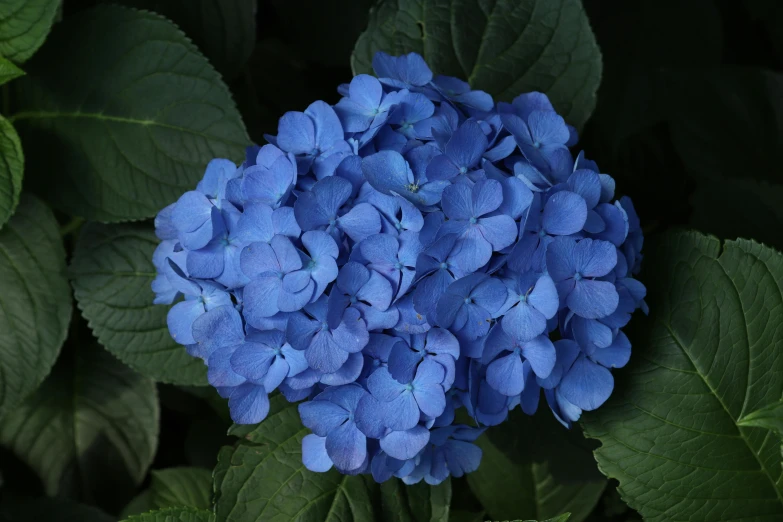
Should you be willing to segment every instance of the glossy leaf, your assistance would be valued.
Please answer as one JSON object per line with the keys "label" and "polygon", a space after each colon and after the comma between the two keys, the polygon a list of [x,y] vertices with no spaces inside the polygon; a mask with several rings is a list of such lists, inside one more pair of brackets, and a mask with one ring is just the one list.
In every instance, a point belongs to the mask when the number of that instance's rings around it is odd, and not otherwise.
{"label": "glossy leaf", "polygon": [[151,255],[159,242],[150,227],[138,224],[106,225],[89,224],[82,229],[69,271],[78,305],[100,343],[121,360],[142,374],[162,382],[190,385],[206,385],[206,368],[201,361],[188,355],[184,347],[176,343],[169,334],[166,319],[169,307],[153,304],[154,297],[150,285],[156,274]]}
{"label": "glossy leaf", "polygon": [[64,212],[94,220],[110,222],[148,218],[192,188],[202,176],[207,162],[215,157],[242,158],[248,138],[231,96],[217,72],[174,24],[156,14],[115,6],[101,6],[78,13],[57,25],[44,49],[26,66],[27,76],[15,82],[18,111],[12,118],[28,153],[28,185]]}
{"label": "glossy leaf", "polygon": [[455,76],[469,82],[473,88],[487,91],[499,100],[508,101],[523,92],[540,91],[548,94],[558,112],[571,124],[581,127],[589,117],[596,104],[596,93],[601,77],[601,55],[580,0],[498,0],[488,1],[470,0],[384,0],[375,7],[371,14],[368,28],[357,41],[351,61],[354,73],[373,73],[371,64],[374,53],[379,50],[395,55],[410,52],[422,54],[434,73]]}
{"label": "glossy leaf", "polygon": [[38,387],[51,370],[66,336],[72,311],[72,301],[65,273],[65,254],[55,217],[47,206],[33,196],[25,196],[12,219],[0,231],[0,280],[3,288],[0,294],[0,414],[9,411]]}
{"label": "glossy leaf", "polygon": [[603,445],[594,453],[604,474],[618,480],[621,497],[648,521],[686,520],[701,521],[744,519],[771,521],[783,518],[783,498],[780,441],[763,428],[741,426],[741,418],[779,399],[783,391],[783,354],[778,348],[783,342],[780,311],[783,307],[783,257],[772,249],[748,240],[726,241],[722,246],[719,240],[693,232],[673,232],[647,246],[642,280],[656,282],[649,286],[650,318],[634,317],[635,329],[630,336],[635,350],[628,367],[616,372],[616,390],[603,407],[582,417],[587,435],[599,439]]}

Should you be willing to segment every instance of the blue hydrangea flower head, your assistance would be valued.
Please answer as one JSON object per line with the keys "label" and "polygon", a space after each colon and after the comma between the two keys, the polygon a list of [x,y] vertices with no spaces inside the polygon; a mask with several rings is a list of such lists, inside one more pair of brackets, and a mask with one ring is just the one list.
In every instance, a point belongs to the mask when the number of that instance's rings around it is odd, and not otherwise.
{"label": "blue hydrangea flower head", "polygon": [[[359,75],[337,88],[341,98],[334,106],[317,100],[301,112],[286,112],[266,144],[249,146],[241,166],[223,158],[211,161],[197,186],[160,211],[154,222],[160,244],[153,254],[155,303],[169,306],[168,327],[174,340],[206,364],[208,381],[227,401],[233,421],[244,425],[264,422],[274,393],[295,404],[308,433],[302,440],[302,463],[309,471],[370,475],[379,483],[396,476],[406,483],[438,484],[478,469],[483,454],[474,441],[487,429],[505,422],[514,407],[530,415],[545,407],[566,427],[607,401],[614,389],[614,373],[632,358],[631,343],[623,331],[638,308],[647,314],[646,287],[638,280],[644,239],[639,217],[629,197],[615,198],[616,182],[581,152],[573,153],[579,137],[543,92],[522,93],[510,103],[499,102],[461,79],[434,74],[420,55],[374,55],[374,75]],[[463,410],[474,426],[455,423]]]}

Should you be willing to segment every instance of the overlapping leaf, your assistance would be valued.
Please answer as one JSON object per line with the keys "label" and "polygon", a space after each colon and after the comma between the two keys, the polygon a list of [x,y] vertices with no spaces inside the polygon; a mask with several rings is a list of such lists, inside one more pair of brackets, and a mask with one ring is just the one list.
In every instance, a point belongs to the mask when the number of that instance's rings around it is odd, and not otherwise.
{"label": "overlapping leaf", "polygon": [[241,158],[248,140],[238,112],[223,81],[192,43],[170,22],[156,14],[114,6],[99,6],[70,17],[56,27],[43,50],[26,67],[27,75],[15,83],[19,112],[12,117],[28,153],[28,185],[58,208],[70,214],[101,221],[112,222],[150,217],[197,184],[208,161],[215,157]]}
{"label": "overlapping leaf", "polygon": [[89,224],[83,228],[77,243],[70,271],[77,302],[101,344],[124,362],[144,375],[164,382],[189,385],[206,385],[206,368],[201,361],[188,355],[184,347],[174,342],[168,331],[166,319],[168,306],[152,305],[154,297],[150,285],[156,274],[152,261],[152,254],[158,242],[150,227],[136,224],[111,225]]}
{"label": "overlapping leaf", "polygon": [[0,231],[0,280],[3,286],[0,296],[0,412],[5,413],[36,389],[50,371],[66,337],[72,310],[71,297],[65,274],[65,253],[59,234],[57,223],[51,211],[38,199],[27,195],[22,200],[14,216]]}
{"label": "overlapping leaf", "polygon": [[742,426],[741,418],[779,399],[783,391],[783,329],[781,323],[783,276],[783,256],[769,248],[748,240],[726,241],[722,246],[717,239],[692,232],[669,233],[649,248],[642,279],[655,282],[650,287],[650,319],[635,318],[634,355],[628,368],[618,371],[615,393],[605,405],[584,417],[586,433],[603,443],[595,454],[603,473],[620,481],[619,491],[628,504],[650,521],[686,520],[699,521],[746,519],[773,521],[783,517],[783,498],[780,441],[766,429]]}
{"label": "overlapping leaf", "polygon": [[[15,210],[21,193],[24,165],[24,156],[20,140],[14,128],[8,120],[0,116],[0,228],[6,223]],[[0,62],[0,76],[2,74],[2,62]],[[0,83],[4,83],[1,76]]]}
{"label": "overlapping leaf", "polygon": [[4,56],[17,63],[21,63],[29,59],[44,42],[54,20],[60,0],[4,0],[0,5],[0,55]]}

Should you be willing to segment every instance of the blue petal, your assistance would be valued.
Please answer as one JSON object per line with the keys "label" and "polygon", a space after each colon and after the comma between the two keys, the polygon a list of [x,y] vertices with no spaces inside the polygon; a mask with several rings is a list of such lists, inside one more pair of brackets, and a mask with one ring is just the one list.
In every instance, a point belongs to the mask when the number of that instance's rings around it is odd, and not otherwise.
{"label": "blue petal", "polygon": [[326,450],[329,457],[337,468],[348,471],[358,468],[364,463],[367,456],[366,437],[359,431],[354,422],[346,422],[329,433],[326,438]]}
{"label": "blue petal", "polygon": [[315,147],[315,128],[312,119],[305,114],[300,112],[288,112],[280,118],[278,125],[277,145],[283,150],[297,154],[303,154],[310,153]]}
{"label": "blue petal", "polygon": [[555,235],[569,235],[581,231],[585,223],[587,216],[587,207],[584,199],[579,195],[569,191],[561,191],[554,194],[545,204],[542,219],[543,228],[547,233]]}
{"label": "blue petal", "polygon": [[601,277],[609,273],[615,266],[617,262],[617,251],[613,244],[606,241],[586,239],[583,239],[576,244],[575,255],[578,260],[577,270],[583,277]]}
{"label": "blue petal", "polygon": [[230,360],[233,371],[242,376],[248,379],[256,381],[263,379],[267,374],[272,363],[276,356],[274,350],[267,345],[253,342],[244,342],[233,354]]}
{"label": "blue petal", "polygon": [[413,183],[413,175],[410,168],[404,158],[396,151],[385,150],[366,157],[362,161],[362,170],[367,180],[374,189],[384,194],[390,195],[396,193],[403,195],[408,192],[407,187]]}
{"label": "blue petal", "polygon": [[321,377],[320,382],[325,385],[333,387],[349,384],[355,382],[362,373],[364,358],[361,353],[356,352],[350,354],[346,362],[342,365],[340,369],[332,373],[326,373]]}
{"label": "blue petal", "polygon": [[373,69],[378,77],[382,79],[396,80],[401,83],[397,85],[389,83],[394,86],[404,87],[409,85],[414,86],[422,86],[426,85],[431,81],[433,76],[431,71],[422,57],[418,54],[414,53],[398,56],[391,56],[386,53],[379,51],[374,55],[372,63]]}
{"label": "blue petal", "polygon": [[302,462],[308,470],[315,472],[325,472],[332,468],[333,464],[327,454],[325,446],[326,441],[326,437],[320,437],[314,434],[307,434],[302,441]]}
{"label": "blue petal", "polygon": [[569,293],[566,302],[567,306],[576,314],[588,319],[596,319],[608,316],[617,309],[619,301],[619,296],[613,283],[604,281],[584,279],[577,282],[573,291]]}
{"label": "blue petal", "polygon": [[328,331],[320,331],[313,336],[308,347],[305,352],[306,359],[311,367],[325,373],[332,373],[337,371],[345,362],[348,359],[349,353],[341,348]]}
{"label": "blue petal", "polygon": [[[468,220],[474,217],[479,217],[474,215],[473,200],[473,193],[470,187],[464,184],[455,184],[445,188],[442,195],[442,206],[444,214],[451,220]],[[501,201],[502,199],[502,190],[498,184]]]}
{"label": "blue petal", "polygon": [[393,378],[401,383],[407,383],[412,381],[415,375],[416,369],[423,358],[423,353],[410,348],[403,340],[396,343],[392,349],[388,359],[388,370]]}
{"label": "blue petal", "polygon": [[381,226],[380,214],[371,205],[364,203],[358,204],[346,214],[339,218],[339,224],[341,229],[355,242],[359,242],[372,235],[380,232]]}
{"label": "blue petal", "polygon": [[382,405],[373,395],[367,395],[361,399],[356,409],[355,418],[358,428],[368,437],[379,439],[386,433],[387,429],[384,420]]}
{"label": "blue petal", "polygon": [[521,358],[516,353],[511,353],[492,362],[487,368],[486,378],[489,385],[500,393],[507,396],[515,396],[520,394],[524,388],[523,365]]}
{"label": "blue petal", "polygon": [[558,393],[569,402],[583,410],[592,411],[601,406],[610,396],[614,385],[614,381],[610,371],[582,356],[578,358],[567,374],[563,378],[558,388]]}
{"label": "blue petal", "polygon": [[244,303],[244,315],[249,324],[256,327],[259,323],[260,319],[273,316],[280,311],[278,303],[282,285],[282,281],[276,276],[263,276],[253,280],[245,286],[243,293]]}
{"label": "blue petal", "polygon": [[594,209],[601,199],[601,182],[598,174],[590,170],[576,170],[569,178],[568,183],[569,189],[573,192],[578,194],[584,198],[588,209]]}
{"label": "blue petal", "polygon": [[392,401],[402,394],[405,389],[405,385],[394,379],[387,368],[379,368],[370,376],[367,382],[368,389],[372,395],[380,401],[385,402]]}
{"label": "blue petal", "polygon": [[630,359],[631,351],[631,345],[628,339],[624,333],[620,331],[611,345],[605,348],[598,348],[591,354],[591,358],[596,362],[608,368],[620,368],[625,366]]}
{"label": "blue petal", "polygon": [[477,165],[486,150],[488,144],[486,136],[480,125],[475,120],[467,120],[456,130],[447,144],[445,150],[446,155],[454,162],[458,169],[468,169]]}
{"label": "blue petal", "polygon": [[468,442],[455,440],[449,442],[446,447],[445,454],[449,470],[452,476],[459,478],[465,474],[470,473],[478,469],[482,456],[482,450],[477,446]]}
{"label": "blue petal", "polygon": [[238,424],[255,424],[261,422],[267,415],[269,411],[269,403],[268,396],[263,387],[249,383],[245,383],[233,389],[228,402],[232,420]]}
{"label": "blue petal", "polygon": [[303,424],[317,435],[324,437],[333,430],[345,422],[348,418],[349,412],[342,407],[327,400],[313,400],[298,405],[299,414]]}
{"label": "blue petal", "polygon": [[541,378],[545,378],[550,375],[556,363],[556,351],[554,346],[547,336],[543,335],[522,344],[522,354],[530,364],[535,374]]}
{"label": "blue petal", "polygon": [[369,334],[366,328],[366,323],[362,320],[359,312],[353,308],[349,308],[344,314],[343,321],[338,328],[333,331],[332,334],[335,343],[343,350],[351,353],[358,352],[369,342]]}
{"label": "blue petal", "polygon": [[430,438],[430,431],[422,426],[416,426],[408,431],[394,431],[380,439],[380,446],[382,450],[395,459],[406,460],[414,458],[427,444]]}
{"label": "blue petal", "polygon": [[[329,149],[336,142],[344,139],[344,135],[343,128],[337,115],[329,104],[319,100],[313,103],[305,110],[305,114],[312,118],[314,126],[315,147],[322,151]],[[310,152],[309,150],[303,152]]]}
{"label": "blue petal", "polygon": [[[386,402],[381,402],[381,411],[383,412],[386,424],[389,428],[395,431],[402,431],[410,429],[418,424],[420,417],[420,411],[419,406],[412,393],[405,392],[390,401]],[[445,407],[445,398],[444,400],[444,409]]]}
{"label": "blue petal", "polygon": [[200,347],[200,353],[207,357],[217,348],[239,344],[244,338],[242,319],[238,311],[231,305],[223,305],[215,308],[198,317],[193,323],[192,331],[193,337]]}
{"label": "blue petal", "polygon": [[478,182],[473,186],[471,197],[471,217],[479,217],[494,211],[503,203],[503,187],[499,181],[492,179],[486,179]]}
{"label": "blue petal", "polygon": [[209,384],[215,387],[234,387],[240,385],[246,381],[244,377],[233,370],[231,363],[231,359],[237,346],[228,346],[214,351],[209,357],[207,361],[208,367],[208,380]]}

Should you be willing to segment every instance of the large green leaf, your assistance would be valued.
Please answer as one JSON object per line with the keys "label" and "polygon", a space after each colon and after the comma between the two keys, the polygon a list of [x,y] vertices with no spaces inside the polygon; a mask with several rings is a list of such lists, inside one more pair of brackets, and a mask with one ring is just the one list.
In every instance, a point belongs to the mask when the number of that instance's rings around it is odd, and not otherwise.
{"label": "large green leaf", "polygon": [[0,54],[18,63],[28,60],[44,42],[56,15],[60,0],[3,0],[0,4]]}
{"label": "large green leaf", "polygon": [[747,240],[725,242],[693,232],[668,233],[648,247],[642,279],[648,282],[651,317],[634,317],[632,336],[634,354],[628,367],[616,373],[616,388],[610,400],[595,412],[584,414],[584,424],[587,434],[600,440],[603,445],[594,453],[604,474],[619,480],[622,498],[649,521],[780,520],[783,516],[780,441],[766,429],[738,425],[740,419],[766,405],[779,400],[783,392],[783,329],[781,323],[783,276],[783,257],[772,249]]}
{"label": "large green leaf", "polygon": [[132,516],[122,522],[215,522],[215,514],[209,511],[183,507],[177,508],[170,508]]}
{"label": "large green leaf", "polygon": [[168,18],[178,25],[193,41],[220,73],[228,79],[233,78],[243,67],[253,50],[256,39],[256,18],[257,0],[89,0],[91,4],[106,3],[113,3],[155,12]]}
{"label": "large green leaf", "polygon": [[189,40],[171,22],[155,14],[116,6],[98,6],[70,17],[56,27],[44,49],[26,67],[28,75],[15,82],[19,112],[12,117],[28,153],[28,183],[55,206],[68,213],[94,220],[113,222],[151,217],[186,191],[194,188],[209,160],[217,156],[241,160],[248,137],[229,92],[219,76]]}
{"label": "large green leaf", "polygon": [[191,385],[206,385],[206,368],[201,361],[188,355],[183,346],[176,343],[169,335],[166,318],[169,307],[152,304],[154,297],[150,285],[156,274],[152,259],[153,252],[159,241],[149,226],[138,224],[104,225],[92,223],[82,229],[69,270],[78,305],[100,343],[124,362],[141,373],[162,382]]}
{"label": "large green leaf", "polygon": [[598,472],[591,451],[591,446],[576,428],[568,431],[557,422],[549,411],[542,411],[533,417],[525,415],[518,408],[510,416],[507,422],[489,429],[476,441],[483,451],[481,467],[466,477],[473,491],[493,520],[508,520],[516,518],[544,519],[558,516],[565,511],[572,512],[572,521],[580,522],[588,516],[596,505],[606,485],[606,481]]}
{"label": "large green leaf", "polygon": [[154,383],[125,366],[97,345],[85,344],[65,353],[43,385],[19,407],[5,417],[0,425],[0,443],[6,446],[35,469],[43,481],[47,494],[82,498],[93,503],[120,490],[131,489],[142,481],[155,453],[157,444],[159,411]]}
{"label": "large green leaf", "polygon": [[225,448],[220,454],[215,474],[216,504],[215,511],[219,520],[227,522],[303,521],[344,522],[362,522],[374,519],[371,497],[373,493],[371,483],[363,477],[343,475],[334,470],[322,474],[307,471],[302,463],[301,440],[310,431],[303,427],[298,416],[297,405],[287,403],[282,395],[273,397],[269,416],[257,427],[240,427],[232,431],[244,439],[232,449]]}
{"label": "large green leaf", "polygon": [[72,311],[71,297],[65,274],[65,253],[59,234],[57,223],[51,211],[35,197],[25,196],[12,219],[0,231],[0,280],[2,284],[0,295],[0,414],[8,411],[36,389],[50,371],[65,340]]}
{"label": "large green leaf", "polygon": [[385,522],[450,522],[450,508],[452,493],[450,478],[437,486],[431,486],[423,482],[413,485],[406,485],[398,479],[394,478],[381,485],[381,492],[382,508]]}
{"label": "large green leaf", "polygon": [[23,70],[18,67],[12,62],[6,58],[0,56],[0,86],[12,80],[25,74]]}
{"label": "large green leaf", "polygon": [[466,80],[476,89],[485,90],[500,100],[509,101],[523,92],[540,91],[548,94],[555,107],[569,123],[581,128],[596,105],[596,94],[601,76],[601,55],[580,0],[383,0],[371,13],[368,29],[358,38],[352,58],[354,73],[371,73],[372,56],[379,50],[394,54],[417,52],[423,56],[435,73],[455,76]]}
{"label": "large green leaf", "polygon": [[0,228],[6,223],[15,210],[21,193],[24,165],[24,156],[20,140],[12,124],[0,115]]}
{"label": "large green leaf", "polygon": [[52,521],[61,522],[115,522],[115,518],[94,507],[76,503],[63,499],[41,498],[18,498],[0,503],[0,522],[18,522],[25,521],[48,522]]}

